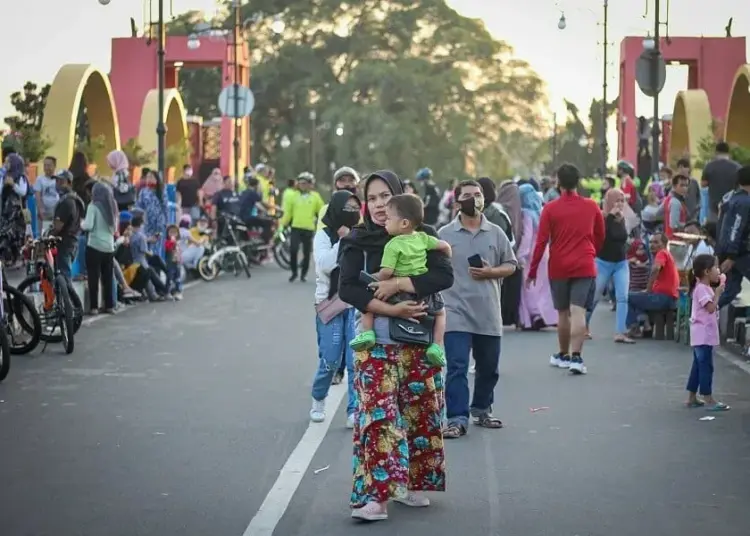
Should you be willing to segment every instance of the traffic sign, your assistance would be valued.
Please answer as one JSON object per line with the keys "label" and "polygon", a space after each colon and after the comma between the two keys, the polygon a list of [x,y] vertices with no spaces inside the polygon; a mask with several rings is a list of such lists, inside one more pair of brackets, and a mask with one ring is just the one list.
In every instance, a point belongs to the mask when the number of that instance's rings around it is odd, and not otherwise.
{"label": "traffic sign", "polygon": [[236,119],[245,117],[250,115],[254,107],[254,96],[252,92],[248,87],[237,84],[233,84],[223,88],[218,99],[218,106],[223,116]]}
{"label": "traffic sign", "polygon": [[666,64],[664,58],[660,53],[656,53],[657,69],[657,78],[654,82],[652,71],[652,63],[655,52],[650,51],[644,51],[637,60],[636,67],[636,80],[641,91],[646,95],[650,97],[654,97],[659,94],[665,85],[666,77]]}

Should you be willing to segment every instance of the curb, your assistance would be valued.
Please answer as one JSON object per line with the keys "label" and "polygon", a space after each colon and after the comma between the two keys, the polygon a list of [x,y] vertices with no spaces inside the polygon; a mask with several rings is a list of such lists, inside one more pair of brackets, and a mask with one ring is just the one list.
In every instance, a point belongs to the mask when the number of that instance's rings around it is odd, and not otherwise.
{"label": "curb", "polygon": [[716,353],[721,357],[731,364],[735,366],[744,372],[750,375],[750,360],[744,360],[730,350],[728,350],[722,346],[716,346]]}

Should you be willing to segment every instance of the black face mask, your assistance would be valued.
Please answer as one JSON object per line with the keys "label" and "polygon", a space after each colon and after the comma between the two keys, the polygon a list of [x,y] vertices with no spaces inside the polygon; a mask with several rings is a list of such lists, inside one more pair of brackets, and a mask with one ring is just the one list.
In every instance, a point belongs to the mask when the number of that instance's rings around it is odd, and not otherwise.
{"label": "black face mask", "polygon": [[461,200],[459,202],[460,207],[460,211],[464,214],[469,217],[475,217],[477,213],[477,209],[475,199],[472,197],[467,199]]}
{"label": "black face mask", "polygon": [[342,224],[346,227],[351,228],[358,224],[360,220],[360,213],[357,211],[351,211],[347,210],[342,212]]}
{"label": "black face mask", "polygon": [[356,195],[357,191],[356,185],[351,187],[345,188],[338,188],[337,191],[348,191]]}

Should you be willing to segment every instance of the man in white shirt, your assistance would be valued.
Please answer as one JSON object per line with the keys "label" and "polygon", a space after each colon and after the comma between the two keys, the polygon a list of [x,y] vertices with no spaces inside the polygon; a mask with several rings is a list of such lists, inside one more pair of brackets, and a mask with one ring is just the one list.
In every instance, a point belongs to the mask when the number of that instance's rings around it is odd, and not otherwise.
{"label": "man in white shirt", "polygon": [[38,234],[40,235],[51,227],[54,219],[54,212],[60,197],[54,176],[57,162],[55,158],[51,156],[47,156],[44,160],[43,165],[43,175],[38,176],[33,186],[36,200],[38,227]]}

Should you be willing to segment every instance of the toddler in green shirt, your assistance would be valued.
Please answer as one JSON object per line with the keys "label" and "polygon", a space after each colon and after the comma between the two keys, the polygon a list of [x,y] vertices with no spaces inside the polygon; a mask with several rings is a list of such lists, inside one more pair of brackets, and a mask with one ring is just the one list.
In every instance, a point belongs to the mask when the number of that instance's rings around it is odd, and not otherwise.
{"label": "toddler in green shirt", "polygon": [[[416,230],[422,224],[424,209],[421,199],[413,194],[402,194],[391,197],[386,206],[386,230],[391,238],[385,247],[381,262],[381,269],[372,276],[381,281],[396,277],[405,277],[418,276],[427,272],[427,251],[438,250],[450,256],[451,249],[448,243],[437,238]],[[444,337],[446,326],[446,318],[443,301],[440,295],[433,295],[431,299],[430,314],[434,314],[435,320],[433,334],[433,341],[426,349],[427,360],[432,366],[441,367],[446,365],[444,346]],[[357,351],[368,349],[375,345],[376,335],[373,329],[374,317],[371,313],[363,313],[361,317],[361,333],[350,342],[350,346]]]}

